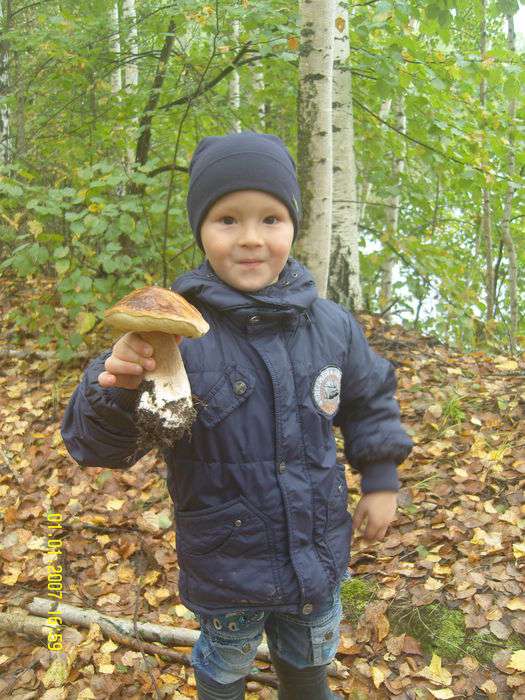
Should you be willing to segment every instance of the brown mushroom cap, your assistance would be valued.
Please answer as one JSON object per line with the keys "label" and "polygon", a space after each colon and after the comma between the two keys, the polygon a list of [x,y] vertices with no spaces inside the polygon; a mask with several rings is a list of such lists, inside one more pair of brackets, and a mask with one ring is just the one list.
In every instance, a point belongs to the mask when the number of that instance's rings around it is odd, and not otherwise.
{"label": "brown mushroom cap", "polygon": [[209,326],[197,308],[190,304],[183,296],[161,287],[151,286],[137,289],[125,296],[113,307],[105,311],[104,318],[106,323],[122,331],[148,332],[155,331],[180,335],[192,338],[200,337],[209,331]]}

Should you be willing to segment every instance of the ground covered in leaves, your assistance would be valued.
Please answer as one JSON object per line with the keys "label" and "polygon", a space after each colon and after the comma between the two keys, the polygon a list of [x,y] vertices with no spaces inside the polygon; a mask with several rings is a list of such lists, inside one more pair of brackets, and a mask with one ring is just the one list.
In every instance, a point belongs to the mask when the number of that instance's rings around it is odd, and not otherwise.
{"label": "ground covered in leaves", "polygon": [[[457,353],[430,338],[371,317],[360,318],[372,346],[397,366],[398,394],[404,422],[416,446],[401,468],[397,518],[381,543],[369,543],[355,532],[350,567],[353,576],[342,591],[345,614],[336,663],[340,675],[329,683],[343,697],[358,700],[369,698],[463,698],[525,699],[525,496],[525,363],[522,358]],[[59,426],[66,405],[89,359],[111,345],[111,337],[96,329],[88,338],[84,356],[64,366],[54,358],[26,354],[39,348],[35,334],[28,333],[20,345],[5,315],[7,304],[24,304],[33,287],[23,291],[7,280],[0,301],[2,316],[0,361],[0,611],[23,612],[34,596],[49,597],[48,512],[62,516],[61,547],[54,563],[61,566],[63,600],[78,607],[93,608],[115,616],[198,630],[198,622],[179,601],[177,557],[164,464],[155,450],[127,470],[79,467],[69,456],[61,440]],[[57,699],[124,698],[195,698],[196,692],[192,668],[161,656],[133,650],[107,639],[95,624],[90,628],[65,626],[62,651],[49,651],[46,637],[0,629],[0,697]],[[253,680],[248,684],[247,699],[276,699],[275,689]],[[359,478],[347,467],[352,511],[359,498]],[[272,671],[266,662],[257,660],[254,673]],[[6,349],[26,352],[21,358],[7,355]],[[339,456],[343,462],[342,444],[338,433]]]}

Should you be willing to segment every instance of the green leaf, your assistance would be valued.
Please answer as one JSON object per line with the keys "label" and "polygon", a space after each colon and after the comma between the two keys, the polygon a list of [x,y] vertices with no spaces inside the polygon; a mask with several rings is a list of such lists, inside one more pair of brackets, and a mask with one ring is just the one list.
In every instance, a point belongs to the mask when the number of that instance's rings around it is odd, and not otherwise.
{"label": "green leaf", "polygon": [[75,326],[76,330],[80,335],[84,335],[91,331],[95,325],[97,321],[97,317],[93,313],[89,312],[80,312],[77,317]]}
{"label": "green leaf", "polygon": [[60,259],[55,262],[55,268],[57,272],[60,276],[65,274],[69,269],[70,265],[70,261],[67,259]]}

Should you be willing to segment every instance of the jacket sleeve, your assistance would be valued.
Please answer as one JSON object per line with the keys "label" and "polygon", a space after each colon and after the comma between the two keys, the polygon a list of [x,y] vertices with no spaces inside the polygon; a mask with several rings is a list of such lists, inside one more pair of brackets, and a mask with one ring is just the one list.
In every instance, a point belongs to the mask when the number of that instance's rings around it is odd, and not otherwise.
{"label": "jacket sleeve", "polygon": [[395,370],[390,362],[377,354],[370,348],[362,329],[351,313],[347,312],[350,325],[349,334],[349,348],[342,376],[340,405],[333,424],[339,426],[343,435],[345,454],[351,466],[361,474],[361,490],[363,494],[383,490],[398,491],[401,485],[397,472],[397,465],[404,461],[412,449],[413,443],[401,424],[399,404],[394,396],[397,385]]}
{"label": "jacket sleeve", "polygon": [[84,466],[118,468],[123,469],[128,468],[150,451],[151,447],[142,450],[137,448],[137,431],[133,417],[135,406],[138,399],[138,391],[118,388],[102,388],[98,382],[98,376],[104,369],[104,362],[111,353],[110,349],[93,360],[84,372],[80,383],[71,397],[61,424],[61,434],[68,452],[79,465]]}

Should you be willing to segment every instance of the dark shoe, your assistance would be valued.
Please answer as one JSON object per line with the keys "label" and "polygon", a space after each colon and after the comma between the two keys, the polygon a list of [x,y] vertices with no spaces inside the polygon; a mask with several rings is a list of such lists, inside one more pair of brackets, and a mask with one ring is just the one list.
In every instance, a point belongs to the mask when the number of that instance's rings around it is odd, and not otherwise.
{"label": "dark shoe", "polygon": [[327,668],[328,664],[320,666],[313,666],[302,669],[298,669],[290,665],[273,653],[271,653],[272,664],[275,670],[279,680],[278,700],[338,700],[343,697],[336,694],[331,691],[327,682]]}
{"label": "dark shoe", "polygon": [[199,670],[194,669],[196,684],[198,695],[198,700],[244,700],[245,692],[245,685],[246,679],[242,678],[232,683],[226,684],[220,684],[206,674]]}

